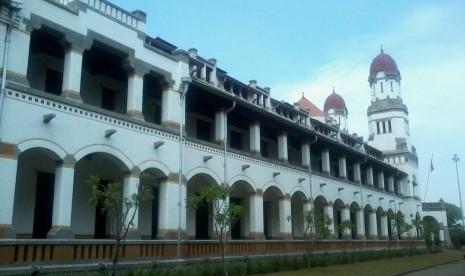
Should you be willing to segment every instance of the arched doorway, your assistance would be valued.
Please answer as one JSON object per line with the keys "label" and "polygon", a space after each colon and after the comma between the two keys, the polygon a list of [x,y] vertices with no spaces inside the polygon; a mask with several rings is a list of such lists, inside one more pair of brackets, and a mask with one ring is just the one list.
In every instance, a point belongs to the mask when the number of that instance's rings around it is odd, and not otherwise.
{"label": "arched doorway", "polygon": [[279,199],[284,196],[280,190],[276,186],[271,186],[266,189],[263,195],[263,207],[264,229],[264,234],[266,239],[275,239],[279,238],[280,230],[280,220]]}
{"label": "arched doorway", "polygon": [[434,217],[430,216],[425,216],[424,218],[423,216],[424,226],[425,238],[427,245],[440,245],[440,229],[438,221]]}
{"label": "arched doorway", "polygon": [[341,199],[336,199],[333,205],[334,227],[334,233],[337,233],[336,236],[338,239],[342,239],[343,237],[343,232],[339,229],[341,224],[343,220],[342,214],[342,210],[345,206],[345,205]]}
{"label": "arched doorway", "polygon": [[232,190],[229,199],[230,203],[242,206],[243,208],[243,212],[242,216],[233,226],[231,230],[231,239],[242,239],[248,237],[250,234],[250,220],[253,219],[250,210],[250,195],[253,191],[253,187],[245,181],[241,180],[236,182],[231,186]]}
{"label": "arched doorway", "polygon": [[[205,201],[198,206],[197,210],[186,209],[187,221],[187,231],[188,237],[192,239],[196,239],[200,240],[209,239],[215,235],[213,232],[213,207],[211,203],[210,204]],[[220,185],[209,175],[204,173],[200,173],[193,176],[187,183],[187,198],[197,195],[201,192],[201,189],[210,185]]]}
{"label": "arched doorway", "polygon": [[141,186],[149,190],[152,196],[152,200],[148,201],[142,203],[139,209],[138,229],[143,239],[156,239],[158,232],[159,205],[160,199],[159,194],[160,182],[166,180],[167,176],[161,171],[155,168],[150,168],[143,171],[140,176],[140,180]]}
{"label": "arched doorway", "polygon": [[101,185],[105,186],[112,182],[123,183],[126,175],[129,175],[129,168],[120,160],[116,157],[108,153],[102,152],[94,152],[86,155],[77,162],[75,168],[75,182],[73,195],[72,228],[76,238],[86,238],[105,239],[111,236],[114,232],[111,218],[106,212],[102,212],[102,206],[100,203],[96,205],[90,204],[89,201],[92,195],[92,190],[88,183],[90,176],[99,176]]}
{"label": "arched doorway", "polygon": [[305,209],[305,205],[309,203],[304,193],[300,191],[298,191],[293,194],[291,198],[291,208],[292,226],[291,224],[292,230],[292,234],[293,238],[304,238],[305,224],[303,220],[303,216]]}
{"label": "arched doorway", "polygon": [[13,214],[13,221],[12,226],[17,232],[17,238],[34,238],[41,239],[46,238],[48,233],[52,226],[53,207],[55,188],[55,174],[56,164],[61,162],[57,154],[46,148],[31,148],[19,154]]}

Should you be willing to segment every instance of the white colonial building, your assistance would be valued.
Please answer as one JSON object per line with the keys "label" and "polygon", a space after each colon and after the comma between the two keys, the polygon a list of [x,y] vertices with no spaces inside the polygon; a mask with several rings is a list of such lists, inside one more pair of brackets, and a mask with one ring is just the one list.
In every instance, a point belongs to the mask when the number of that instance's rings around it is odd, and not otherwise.
{"label": "white colonial building", "polygon": [[255,80],[244,84],[220,68],[216,60],[199,56],[196,49],[182,50],[158,37],[151,37],[146,32],[146,14],[141,11],[128,12],[104,0],[6,0],[1,3],[0,32],[8,38],[1,46],[3,70],[0,110],[0,239],[103,239],[111,235],[108,218],[94,205],[89,203],[91,189],[86,183],[90,175],[99,175],[104,182],[124,182],[124,197],[136,192],[139,182],[143,181],[152,188],[154,199],[139,209],[131,238],[142,239],[175,240],[180,228],[183,239],[209,239],[212,235],[211,206],[194,211],[186,210],[184,200],[206,185],[228,184],[235,189],[229,200],[243,206],[246,212],[232,231],[232,239],[277,239],[286,240],[302,237],[302,226],[286,220],[288,216],[313,208],[332,217],[334,238],[341,238],[336,226],[342,221],[350,220],[357,226],[352,235],[354,239],[385,240],[393,227],[385,213],[403,213],[408,220],[422,214],[418,190],[417,158],[408,133],[408,113],[400,95],[400,75],[392,58],[382,52],[372,63],[369,79],[373,102],[368,110],[370,142],[348,133],[347,108],[341,96],[332,92],[323,111],[331,120],[314,119],[312,114],[323,115],[304,97],[295,105],[273,99],[269,88],[259,86]]}

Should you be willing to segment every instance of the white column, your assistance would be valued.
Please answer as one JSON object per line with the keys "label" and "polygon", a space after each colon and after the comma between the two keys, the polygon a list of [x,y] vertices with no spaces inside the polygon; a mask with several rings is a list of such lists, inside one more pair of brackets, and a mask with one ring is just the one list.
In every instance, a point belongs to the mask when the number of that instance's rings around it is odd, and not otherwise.
{"label": "white column", "polygon": [[225,112],[223,109],[215,114],[215,142],[219,143],[223,143],[225,140],[225,124],[224,126],[225,118]]}
{"label": "white column", "polygon": [[361,175],[360,164],[361,163],[357,162],[356,163],[355,162],[353,166],[354,172],[354,181],[358,183],[362,182],[361,181]]}
{"label": "white column", "polygon": [[329,216],[329,217],[332,221],[331,225],[328,226],[330,230],[330,235],[333,236],[334,234],[334,219],[333,206],[332,204],[328,204],[324,206],[323,209],[325,215]]}
{"label": "white column", "polygon": [[[138,187],[139,189],[139,176],[131,174],[124,178],[123,191],[123,198],[130,198],[134,194],[138,194],[139,192]],[[128,239],[135,239],[140,238],[138,231],[138,217],[139,219],[138,211],[133,206],[129,212],[128,216],[126,218],[125,224],[128,225],[129,221],[135,212],[135,215],[128,233]],[[123,201],[123,212],[125,212],[126,208]]]}
{"label": "white column", "polygon": [[288,160],[288,148],[287,139],[287,135],[286,133],[282,133],[282,134],[278,136],[278,152],[280,161],[287,162]]}
{"label": "white column", "polygon": [[310,148],[309,144],[305,142],[301,144],[302,162],[302,166],[308,168],[309,168],[311,164],[310,163]]}
{"label": "white column", "polygon": [[[341,209],[341,221],[350,221],[350,209],[347,207],[345,207]],[[351,235],[351,229],[344,229],[343,237],[344,236],[346,235],[350,237]]]}
{"label": "white column", "polygon": [[14,156],[11,148],[11,152],[5,148],[5,144],[0,143],[0,212],[0,239],[9,238],[16,238],[16,234],[12,228],[13,214],[15,193],[16,183],[16,178],[18,162],[17,157]]}
{"label": "white column", "polygon": [[127,108],[127,114],[132,117],[137,119],[144,120],[142,112],[143,98],[143,74],[139,72],[132,72],[128,75]]}
{"label": "white column", "polygon": [[369,238],[372,239],[377,239],[378,237],[376,213],[375,211],[371,211],[370,213],[369,211]]}
{"label": "white column", "polygon": [[170,178],[167,180],[161,181],[159,187],[159,193],[158,198],[153,199],[158,201],[158,220],[157,239],[176,239],[177,237],[178,221],[179,217],[178,198],[179,188],[178,183],[175,178],[171,179]]}
{"label": "white column", "polygon": [[250,207],[249,209],[250,213],[249,218],[250,216],[250,232],[249,237],[253,239],[264,239],[264,229],[263,206],[263,196],[261,191],[257,191],[256,193],[251,193],[249,199],[250,203]]}
{"label": "white column", "polygon": [[66,164],[64,163],[56,166],[55,177],[52,223],[52,228],[47,235],[47,238],[60,239],[70,239],[74,237],[73,233],[71,231],[71,220],[73,203],[74,171],[74,164]]}
{"label": "white column", "polygon": [[180,93],[174,90],[172,86],[166,86],[163,91],[162,98],[162,110],[161,117],[162,125],[171,128],[178,129],[181,121],[180,114]]}
{"label": "white column", "polygon": [[377,178],[378,176],[378,188],[382,190],[384,190],[384,172],[382,170],[378,173]]}
{"label": "white column", "polygon": [[65,48],[64,69],[63,73],[62,96],[82,103],[82,99],[80,93],[81,79],[82,69],[83,53],[83,49],[78,49],[78,47],[74,47],[71,45]]}
{"label": "white column", "polygon": [[292,223],[291,221],[286,219],[291,213],[291,199],[289,194],[286,194],[286,196],[279,198],[279,217],[280,231],[279,235],[281,238],[288,239],[292,238]]}
{"label": "white column", "polygon": [[255,122],[250,125],[250,150],[252,153],[260,155],[260,124],[257,122]]}
{"label": "white column", "polygon": [[388,192],[391,192],[391,194],[394,190],[394,180],[393,176],[389,176],[387,180],[388,180]]}
{"label": "white column", "polygon": [[357,234],[357,238],[362,239],[366,238],[365,237],[365,228],[364,213],[363,209],[360,209],[356,211],[356,220]]}
{"label": "white column", "polygon": [[388,237],[388,222],[387,217],[386,215],[382,215],[380,218],[381,226],[381,238],[383,239],[387,239]]}
{"label": "white column", "polygon": [[329,151],[328,149],[324,149],[321,154],[322,154],[322,172],[325,174],[330,175],[330,156]]}
{"label": "white column", "polygon": [[366,170],[366,185],[368,186],[372,186],[374,185],[373,178],[373,170],[372,166],[368,166],[368,168]]}
{"label": "white column", "polygon": [[339,165],[339,177],[344,178],[342,179],[347,179],[347,175],[346,160],[345,156],[341,156],[338,161]]}

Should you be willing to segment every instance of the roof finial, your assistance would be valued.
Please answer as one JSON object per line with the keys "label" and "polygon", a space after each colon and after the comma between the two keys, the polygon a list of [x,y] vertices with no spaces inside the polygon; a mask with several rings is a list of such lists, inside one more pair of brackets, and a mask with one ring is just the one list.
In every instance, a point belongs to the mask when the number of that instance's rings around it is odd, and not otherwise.
{"label": "roof finial", "polygon": [[333,85],[333,93],[335,93],[335,89]]}
{"label": "roof finial", "polygon": [[381,45],[381,53],[383,53],[383,45]]}
{"label": "roof finial", "polygon": [[302,92],[302,97],[305,97],[304,93],[306,92]]}

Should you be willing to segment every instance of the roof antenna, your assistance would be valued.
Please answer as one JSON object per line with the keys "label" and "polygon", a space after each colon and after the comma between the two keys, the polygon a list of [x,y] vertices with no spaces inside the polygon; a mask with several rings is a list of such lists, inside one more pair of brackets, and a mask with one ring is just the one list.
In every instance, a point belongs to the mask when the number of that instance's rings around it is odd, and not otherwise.
{"label": "roof antenna", "polygon": [[383,45],[381,45],[381,53],[383,53]]}

